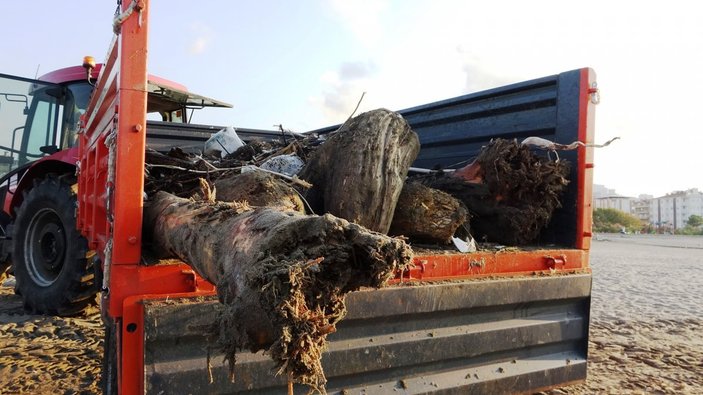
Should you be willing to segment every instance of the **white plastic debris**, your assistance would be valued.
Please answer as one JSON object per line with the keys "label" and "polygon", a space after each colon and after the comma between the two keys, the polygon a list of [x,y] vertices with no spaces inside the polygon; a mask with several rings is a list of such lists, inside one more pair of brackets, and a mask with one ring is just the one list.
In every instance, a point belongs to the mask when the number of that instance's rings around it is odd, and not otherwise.
{"label": "white plastic debris", "polygon": [[259,167],[254,165],[246,165],[241,168],[241,172],[242,174],[259,170]]}
{"label": "white plastic debris", "polygon": [[297,174],[302,170],[304,163],[296,154],[288,154],[286,155],[280,155],[268,159],[259,166],[263,169],[279,173],[292,177]]}
{"label": "white plastic debris", "polygon": [[465,253],[476,252],[477,250],[475,239],[469,236],[467,240],[463,240],[457,237],[452,237],[452,241],[455,246],[460,252]]}
{"label": "white plastic debris", "polygon": [[547,150],[573,150],[581,146],[588,147],[601,148],[606,147],[619,138],[620,137],[615,137],[603,144],[586,144],[580,141],[575,141],[569,144],[560,144],[540,137],[532,136],[524,139],[521,143],[521,145],[527,145],[536,147],[541,148]]}
{"label": "white plastic debris", "polygon": [[205,142],[204,151],[205,154],[216,154],[218,151],[223,159],[225,156],[234,152],[239,148],[245,144],[239,137],[233,127],[226,127],[214,134]]}

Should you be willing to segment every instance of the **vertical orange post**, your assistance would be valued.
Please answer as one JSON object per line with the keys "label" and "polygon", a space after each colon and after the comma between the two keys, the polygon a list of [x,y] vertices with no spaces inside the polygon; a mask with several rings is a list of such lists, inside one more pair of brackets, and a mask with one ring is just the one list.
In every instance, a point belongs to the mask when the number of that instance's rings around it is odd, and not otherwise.
{"label": "vertical orange post", "polygon": [[[577,223],[577,229],[576,248],[587,250],[590,249],[592,233],[592,192],[594,151],[593,147],[580,147],[578,151],[578,174]],[[589,145],[594,143],[595,116],[595,103],[592,99],[593,95],[597,95],[596,75],[593,69],[585,68],[581,70],[579,94],[579,113],[578,140]]]}
{"label": "vertical orange post", "polygon": [[[142,227],[144,156],[146,139],[147,82],[148,26],[148,10],[147,1],[141,0],[137,2],[123,2],[122,12],[127,13],[132,6],[132,14],[121,23],[119,41],[118,116],[114,166],[113,219],[112,252],[112,265],[139,265],[141,254],[141,231]],[[137,317],[124,318],[139,312],[128,309],[123,312],[121,352],[119,354],[121,360],[119,389],[121,394],[136,393],[143,393],[143,362],[140,347],[132,342],[124,341],[143,332],[140,319],[137,327],[132,323]],[[111,289],[118,289],[120,282],[117,270],[110,282]],[[119,303],[127,303],[126,299],[119,297],[110,301],[111,307]],[[123,294],[119,291],[114,294]]]}
{"label": "vertical orange post", "polygon": [[[119,41],[119,58],[120,62],[118,104],[118,127],[116,139],[116,151],[114,189],[114,204],[113,217],[120,219],[114,222],[113,235],[112,264],[139,264],[141,252],[141,230],[142,224],[144,159],[146,128],[147,94],[148,10],[147,1],[141,0],[132,14],[122,23]],[[126,0],[123,4],[123,12],[131,5]],[[122,106],[122,102],[130,104]]]}

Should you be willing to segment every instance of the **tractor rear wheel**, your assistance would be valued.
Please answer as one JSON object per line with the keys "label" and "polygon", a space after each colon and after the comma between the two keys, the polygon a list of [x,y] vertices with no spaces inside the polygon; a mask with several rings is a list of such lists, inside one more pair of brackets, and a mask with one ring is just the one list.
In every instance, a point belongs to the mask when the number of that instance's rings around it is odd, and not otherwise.
{"label": "tractor rear wheel", "polygon": [[87,249],[87,242],[76,228],[76,197],[71,188],[73,177],[67,175],[59,177],[50,175],[42,180],[35,181],[35,186],[25,193],[23,202],[17,211],[13,232],[13,246],[12,257],[18,293],[22,295],[25,309],[33,313],[60,315],[74,315],[81,312],[90,305],[96,303],[96,295],[99,288],[91,265],[86,257]]}

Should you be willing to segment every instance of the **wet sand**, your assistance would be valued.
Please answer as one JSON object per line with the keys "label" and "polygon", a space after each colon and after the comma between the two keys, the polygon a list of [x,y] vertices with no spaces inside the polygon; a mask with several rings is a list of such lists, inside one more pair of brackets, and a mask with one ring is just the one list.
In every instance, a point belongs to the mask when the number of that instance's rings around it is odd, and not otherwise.
{"label": "wet sand", "polygon": [[[703,394],[703,237],[664,236],[600,235],[593,242],[591,260],[594,275],[589,354],[588,383],[555,390],[550,394],[623,394]],[[19,298],[12,293],[11,280],[0,287],[0,394],[14,394],[18,393],[99,394],[99,379],[102,354],[102,325],[97,308],[84,317],[58,318],[23,314]]]}

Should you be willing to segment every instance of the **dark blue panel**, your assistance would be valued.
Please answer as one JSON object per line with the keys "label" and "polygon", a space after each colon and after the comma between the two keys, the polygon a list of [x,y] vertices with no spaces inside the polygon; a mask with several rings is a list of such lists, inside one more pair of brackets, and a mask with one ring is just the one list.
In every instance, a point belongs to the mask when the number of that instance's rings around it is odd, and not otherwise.
{"label": "dark blue panel", "polygon": [[456,103],[450,102],[445,105],[428,108],[423,112],[405,110],[401,111],[407,120],[416,127],[423,127],[428,124],[439,124],[451,122],[456,119],[472,119],[519,111],[525,109],[553,106],[556,100],[556,91],[552,85],[533,90],[517,92],[503,96],[496,96],[469,101],[459,99]]}
{"label": "dark blue panel", "polygon": [[[576,241],[578,182],[578,164],[577,150],[572,151],[563,151],[559,153],[561,159],[567,160],[572,164],[569,176],[570,183],[562,197],[562,208],[556,210],[549,225],[541,234],[542,243],[551,243],[569,246],[575,245]],[[560,74],[558,82],[557,121],[554,140],[561,143],[569,143],[578,140],[579,116],[579,97],[581,76],[580,69]]]}
{"label": "dark blue panel", "polygon": [[[463,166],[476,157],[481,148],[494,138],[521,139],[531,136],[541,137],[563,144],[568,144],[578,139],[580,69],[564,73],[435,102],[399,111],[418,135],[422,146],[419,154],[412,166],[426,168],[447,167],[451,168]],[[573,163],[569,178],[571,182],[562,200],[564,207],[556,212],[552,221],[540,238],[539,244],[556,244],[574,247],[576,238],[577,166],[576,151],[559,152],[561,158]],[[314,132],[325,133],[338,129],[337,125]]]}
{"label": "dark blue panel", "polygon": [[427,124],[423,126],[414,126],[411,119],[409,122],[419,137],[423,149],[437,146],[454,144],[467,141],[489,141],[493,138],[500,137],[507,138],[524,136],[539,130],[554,129],[556,125],[556,107],[550,107],[540,108],[464,120],[456,119],[450,122]]}

